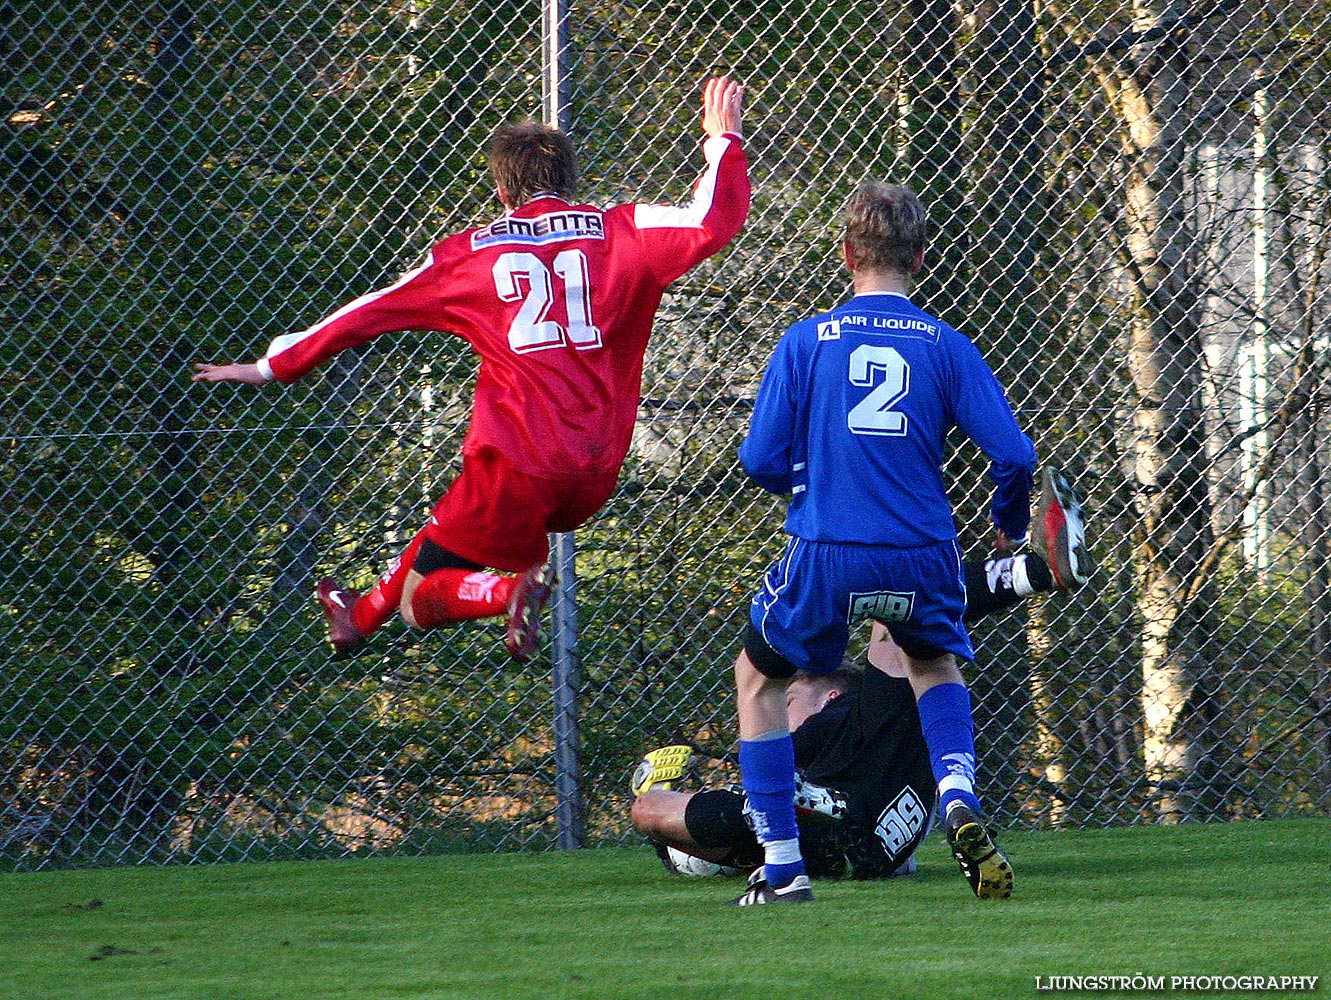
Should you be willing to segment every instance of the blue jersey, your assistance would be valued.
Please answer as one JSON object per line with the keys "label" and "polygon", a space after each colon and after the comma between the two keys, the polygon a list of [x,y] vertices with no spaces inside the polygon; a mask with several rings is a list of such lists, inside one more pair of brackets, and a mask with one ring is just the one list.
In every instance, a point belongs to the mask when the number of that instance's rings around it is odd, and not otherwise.
{"label": "blue jersey", "polygon": [[992,507],[993,522],[1015,542],[1026,538],[1036,452],[1030,439],[1020,430],[1002,388],[974,345],[964,336],[895,293],[861,293],[834,311],[795,323],[781,339],[762,382],[739,459],[750,476],[768,491],[793,494],[785,521],[788,534],[816,542],[850,542],[912,549],[956,538],[956,531],[943,480],[946,435],[957,426],[986,453],[995,485]]}

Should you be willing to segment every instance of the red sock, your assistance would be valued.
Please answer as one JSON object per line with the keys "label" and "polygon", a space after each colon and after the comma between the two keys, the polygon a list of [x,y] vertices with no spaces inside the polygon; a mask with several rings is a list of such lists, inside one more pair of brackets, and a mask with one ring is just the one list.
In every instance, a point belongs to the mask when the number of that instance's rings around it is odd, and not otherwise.
{"label": "red sock", "polygon": [[412,598],[412,610],[420,628],[432,628],[445,623],[488,617],[505,613],[508,602],[518,578],[469,569],[439,569],[428,574],[419,584]]}
{"label": "red sock", "polygon": [[424,540],[424,533],[417,535],[400,556],[394,560],[372,589],[357,600],[352,609],[352,618],[358,629],[368,637],[399,611],[406,576],[411,569]]}

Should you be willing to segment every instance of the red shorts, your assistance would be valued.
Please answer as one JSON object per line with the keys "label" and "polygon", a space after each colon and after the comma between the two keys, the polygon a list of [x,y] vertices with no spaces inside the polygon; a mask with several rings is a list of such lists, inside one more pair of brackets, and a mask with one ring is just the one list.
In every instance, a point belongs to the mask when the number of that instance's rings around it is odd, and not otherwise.
{"label": "red shorts", "polygon": [[547,532],[569,532],[587,521],[602,507],[616,489],[617,472],[573,475],[557,480],[535,478],[518,471],[506,457],[492,450],[464,455],[461,472],[437,504],[423,533],[427,538],[448,551],[481,565],[515,573],[546,561],[549,554]]}

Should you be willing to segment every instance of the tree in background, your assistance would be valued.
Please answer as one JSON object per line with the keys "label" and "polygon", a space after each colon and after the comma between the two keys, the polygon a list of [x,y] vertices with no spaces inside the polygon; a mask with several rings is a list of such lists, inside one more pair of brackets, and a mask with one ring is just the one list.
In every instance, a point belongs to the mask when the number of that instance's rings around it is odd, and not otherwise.
{"label": "tree in background", "polygon": [[[835,221],[846,194],[868,176],[907,181],[928,200],[937,229],[921,302],[973,333],[1008,386],[1042,457],[1067,465],[1088,500],[1101,572],[1076,598],[1051,597],[985,635],[973,673],[994,784],[1011,790],[1002,817],[1030,825],[1324,810],[1330,772],[1324,304],[1327,197],[1325,2],[1213,3],[1186,10],[1101,2],[872,6],[613,2],[570,8],[573,122],[591,202],[686,193],[697,159],[678,126],[706,74],[731,67],[750,85],[754,212],[732,251],[671,290],[648,358],[639,441],[616,498],[579,539],[583,746],[591,843],[624,842],[624,774],[648,745],[682,736],[724,758],[734,728],[727,676],[752,585],[778,546],[782,506],[747,486],[734,459],[764,358],[789,322],[845,294]],[[372,661],[329,662],[306,596],[310,578],[343,565],[374,566],[395,550],[463,431],[471,363],[450,338],[394,337],[274,400],[191,396],[184,383],[190,359],[238,354],[398,275],[436,236],[495,214],[479,151],[497,120],[540,114],[540,10],[515,1],[471,9],[424,0],[9,3],[0,4],[4,115],[0,120],[0,419],[7,458],[0,470],[0,638],[14,667],[0,693],[0,849],[24,863],[384,849],[512,848],[553,842],[548,679],[497,668],[485,628],[423,643],[404,633]],[[1266,91],[1270,286],[1263,311],[1249,277],[1257,227],[1252,181],[1258,81]],[[949,468],[969,551],[986,547],[983,465],[963,449]],[[1240,419],[1236,364],[1261,327],[1272,350],[1267,399]],[[1246,561],[1249,497],[1263,497],[1273,558],[1264,571]],[[1208,149],[1222,149],[1230,197],[1208,194]]]}

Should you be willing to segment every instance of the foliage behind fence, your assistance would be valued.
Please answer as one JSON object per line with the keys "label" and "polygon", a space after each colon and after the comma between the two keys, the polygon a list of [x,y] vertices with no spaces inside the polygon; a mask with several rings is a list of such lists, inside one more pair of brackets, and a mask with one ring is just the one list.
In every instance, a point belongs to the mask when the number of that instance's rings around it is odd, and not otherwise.
{"label": "foliage behind fence", "polygon": [[[971,669],[988,801],[1004,825],[1084,825],[1325,813],[1331,805],[1331,506],[1326,429],[1328,185],[1326,4],[1305,2],[874,3],[676,2],[570,6],[570,113],[588,201],[684,200],[699,164],[697,94],[707,74],[729,69],[748,84],[746,131],[756,195],[749,223],[734,245],[671,288],[648,357],[638,434],[616,498],[577,538],[582,793],[590,844],[628,842],[626,776],[644,748],[682,738],[724,766],[734,733],[729,673],[752,587],[779,549],[782,505],[745,481],[735,455],[764,361],[786,324],[847,295],[837,239],[839,205],[859,180],[881,177],[912,184],[929,204],[935,234],[916,299],[972,336],[1000,376],[1042,459],[1066,467],[1087,499],[1098,571],[1083,592],[1046,597],[976,631],[980,657]],[[537,4],[349,1],[12,2],[0,8],[4,87],[0,207],[0,437],[7,455],[0,477],[0,855],[9,866],[548,847],[556,838],[549,660],[519,669],[505,658],[494,621],[417,636],[390,625],[365,657],[329,660],[309,594],[319,575],[367,586],[409,537],[454,471],[475,368],[460,341],[408,333],[384,338],[287,390],[190,386],[192,361],[253,358],[269,341],[394,278],[437,239],[499,211],[483,171],[484,140],[499,121],[541,115],[542,11]],[[967,552],[984,556],[988,483],[976,449],[960,441],[949,470]]]}

